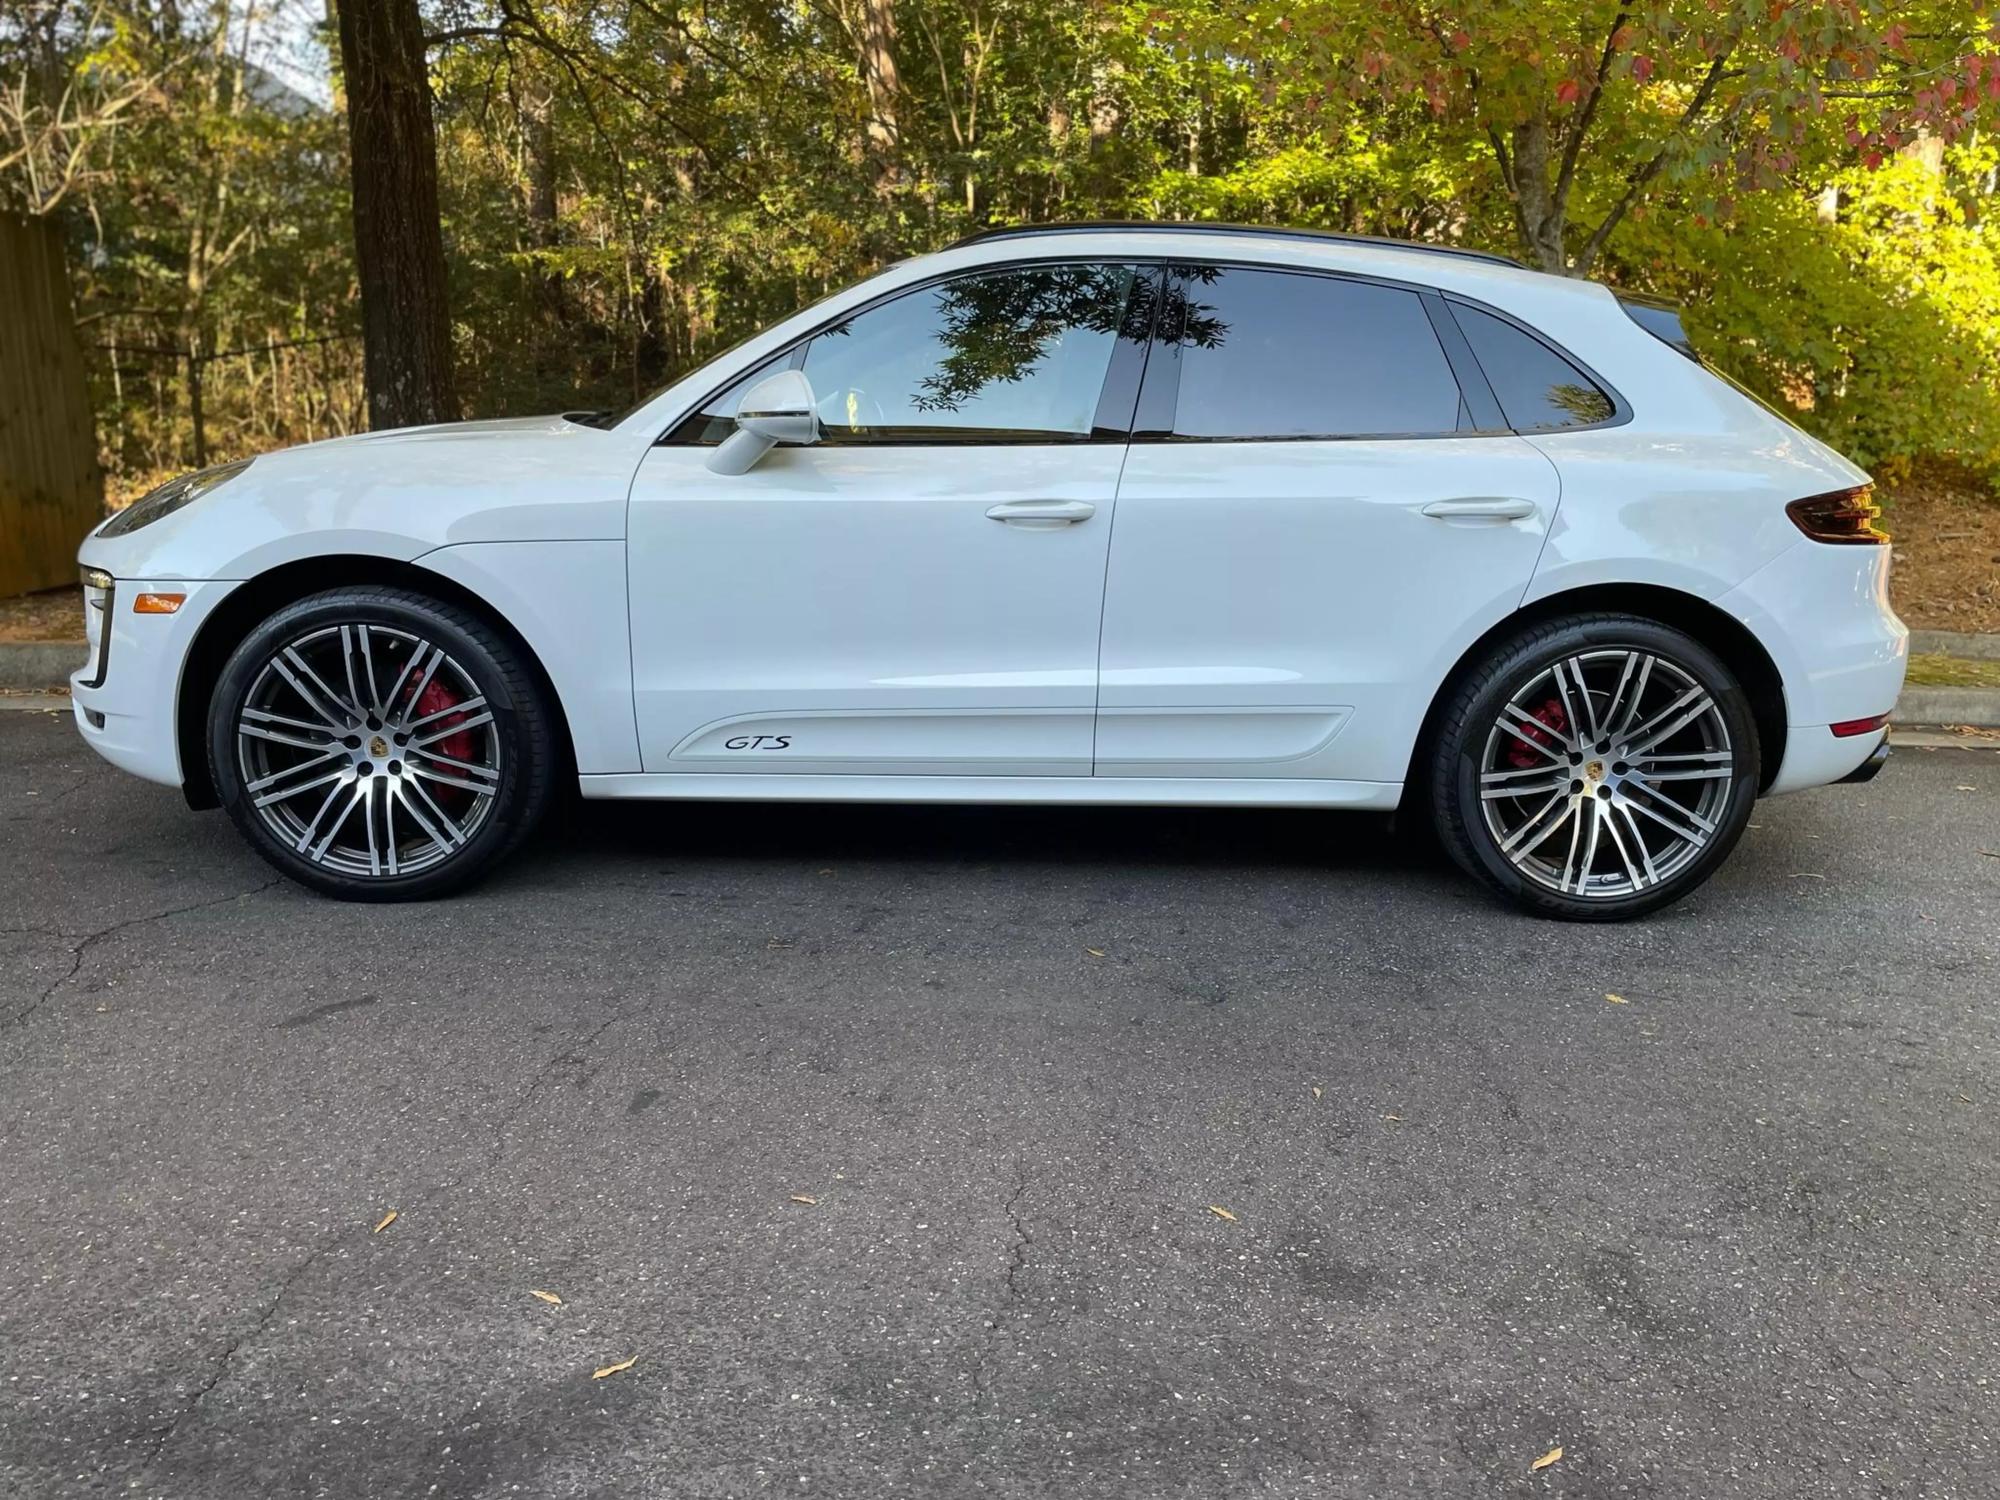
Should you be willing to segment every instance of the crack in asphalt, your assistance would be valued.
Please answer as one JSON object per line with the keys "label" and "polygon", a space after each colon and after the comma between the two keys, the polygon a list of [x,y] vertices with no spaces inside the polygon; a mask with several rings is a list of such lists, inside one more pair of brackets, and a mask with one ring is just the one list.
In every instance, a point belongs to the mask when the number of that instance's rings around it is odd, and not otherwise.
{"label": "crack in asphalt", "polygon": [[1033,1243],[1033,1236],[1019,1208],[1027,1186],[1024,1162],[1016,1158],[1016,1185],[1005,1206],[1005,1212],[1014,1232],[1014,1238],[1004,1276],[1006,1295],[994,1321],[994,1331],[998,1331],[1003,1313],[1018,1305],[1020,1298],[1019,1276],[1025,1269],[1029,1250]]}
{"label": "crack in asphalt", "polygon": [[90,950],[102,941],[134,927],[164,921],[196,911],[237,901],[259,894],[283,882],[283,877],[274,877],[252,888],[161,912],[126,919],[101,929],[76,937],[55,930],[32,928],[8,929],[13,934],[38,933],[71,943],[69,968],[46,986],[39,995],[22,1010],[4,1019],[8,1027],[17,1029],[25,1025],[62,988],[78,975]]}
{"label": "crack in asphalt", "polygon": [[[410,1203],[412,1214],[429,1207],[456,1189],[485,1175],[497,1167],[507,1149],[509,1132],[561,1066],[580,1061],[582,1054],[595,1044],[614,1026],[645,1008],[643,999],[615,1010],[580,1041],[560,1049],[539,1068],[512,1105],[505,1109],[493,1123],[493,1143],[482,1161],[445,1180]],[[358,1224],[334,1233],[290,1271],[251,1328],[230,1340],[216,1360],[213,1374],[195,1390],[171,1421],[156,1429],[144,1465],[156,1463],[181,1426],[230,1375],[236,1355],[263,1334],[292,1290],[322,1257],[346,1240],[360,1235],[365,1226]]]}
{"label": "crack in asphalt", "polygon": [[1002,1335],[1010,1313],[1019,1306],[1021,1299],[1020,1276],[1025,1269],[1034,1237],[1019,1207],[1028,1188],[1024,1159],[1016,1156],[1014,1185],[1002,1208],[1013,1233],[1002,1277],[1002,1298],[986,1323],[985,1345],[973,1373],[974,1391],[982,1405],[991,1397],[994,1372],[990,1366],[990,1345]]}
{"label": "crack in asphalt", "polygon": [[247,1344],[261,1336],[294,1286],[318,1260],[345,1237],[345,1232],[329,1239],[311,1251],[286,1275],[252,1327],[230,1339],[217,1360],[213,1372],[207,1380],[194,1390],[169,1422],[155,1429],[144,1463],[149,1465],[155,1462],[186,1420],[193,1415],[204,1399],[231,1373],[233,1357]]}

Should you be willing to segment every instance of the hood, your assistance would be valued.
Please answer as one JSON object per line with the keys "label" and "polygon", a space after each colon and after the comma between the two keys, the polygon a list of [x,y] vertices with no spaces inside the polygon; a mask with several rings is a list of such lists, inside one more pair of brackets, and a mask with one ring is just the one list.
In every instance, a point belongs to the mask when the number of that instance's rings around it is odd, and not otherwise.
{"label": "hood", "polygon": [[580,424],[570,422],[558,414],[478,420],[388,429],[323,440],[302,447],[322,449],[334,447],[397,443],[476,441],[508,436],[549,435],[577,430]]}

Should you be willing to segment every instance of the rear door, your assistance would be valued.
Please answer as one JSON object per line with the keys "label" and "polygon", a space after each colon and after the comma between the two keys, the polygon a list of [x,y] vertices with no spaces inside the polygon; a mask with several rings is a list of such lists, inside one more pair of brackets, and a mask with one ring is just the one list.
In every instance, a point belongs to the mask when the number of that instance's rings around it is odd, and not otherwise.
{"label": "rear door", "polygon": [[[1122,479],[1105,595],[1096,775],[1320,778],[1400,782],[1421,720],[1442,677],[1472,639],[1519,604],[1560,499],[1554,466],[1510,428],[1442,297],[1423,289],[1346,276],[1251,267],[1179,266],[1168,282]],[[1577,392],[1579,410],[1603,395]]]}

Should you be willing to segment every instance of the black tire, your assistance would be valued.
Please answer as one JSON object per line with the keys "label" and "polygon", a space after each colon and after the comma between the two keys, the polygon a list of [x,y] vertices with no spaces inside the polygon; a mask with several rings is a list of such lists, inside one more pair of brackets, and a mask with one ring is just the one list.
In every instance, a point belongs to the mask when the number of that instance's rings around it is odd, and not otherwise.
{"label": "black tire", "polygon": [[[1428,767],[1428,789],[1440,841],[1459,867],[1529,912],[1570,921],[1614,921],[1639,917],[1677,901],[1704,883],[1732,850],[1748,822],[1758,793],[1761,755],[1754,713],[1740,682],[1716,654],[1683,631],[1637,616],[1607,613],[1569,616],[1541,623],[1500,642],[1448,689]],[[1651,658],[1638,696],[1650,705],[1636,724],[1597,726],[1631,730],[1614,749],[1632,750],[1635,761],[1611,759],[1609,736],[1590,742],[1589,724],[1612,719],[1637,670],[1624,677],[1621,653],[1631,653],[1634,667]],[[1706,691],[1713,714],[1695,697],[1696,724],[1643,749],[1645,713],[1687,691],[1690,683]],[[1668,845],[1656,869],[1650,847],[1627,856],[1634,829]],[[1537,715],[1519,718],[1545,690],[1553,695]],[[1686,709],[1657,722],[1670,726]],[[1673,825],[1691,831],[1676,840]]]}
{"label": "black tire", "polygon": [[[359,586],[320,592],[282,608],[249,633],[226,662],[211,699],[206,748],[218,799],[253,848],[283,874],[323,894],[352,901],[404,901],[446,896],[485,875],[531,832],[551,799],[558,757],[549,707],[521,653],[482,620],[455,606],[397,587]],[[357,642],[369,642],[384,657],[366,690],[344,681],[354,698],[373,698],[385,717],[370,713],[349,738],[326,726],[347,718],[348,691],[333,689],[334,705],[313,705],[325,678],[294,689],[274,660],[289,646],[359,661]],[[289,835],[305,825],[321,783],[330,787],[320,815],[342,819],[325,854],[313,857],[321,823],[304,849]],[[288,759],[277,788],[299,787],[267,815],[249,789],[273,752]],[[247,709],[294,748],[264,749],[268,736],[240,729]],[[366,838],[366,858],[382,872],[361,868],[352,814],[338,796],[351,792]],[[457,747],[475,744],[478,766],[442,758]],[[387,688],[399,652],[412,669]],[[441,698],[416,705],[434,680]],[[364,777],[383,788],[379,805]],[[273,823],[289,818],[284,836]]]}

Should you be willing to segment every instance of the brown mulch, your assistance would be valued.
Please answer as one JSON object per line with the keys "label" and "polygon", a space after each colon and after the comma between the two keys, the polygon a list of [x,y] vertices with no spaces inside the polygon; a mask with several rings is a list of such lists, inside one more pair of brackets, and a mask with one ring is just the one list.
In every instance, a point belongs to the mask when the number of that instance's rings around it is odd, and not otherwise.
{"label": "brown mulch", "polygon": [[80,587],[71,586],[0,600],[0,643],[15,643],[53,641],[72,642],[84,639],[83,606]]}
{"label": "brown mulch", "polygon": [[[2000,632],[2000,499],[1960,475],[1926,471],[1896,484],[1879,484],[1895,546],[1890,592],[1897,611],[1913,629]],[[73,586],[0,601],[0,643],[82,639],[81,591]]]}
{"label": "brown mulch", "polygon": [[1886,508],[1885,522],[1894,542],[1891,582],[1892,603],[1911,628],[1971,632],[2000,632],[2000,498],[1957,475],[1922,472],[1898,484],[1877,486]]}

